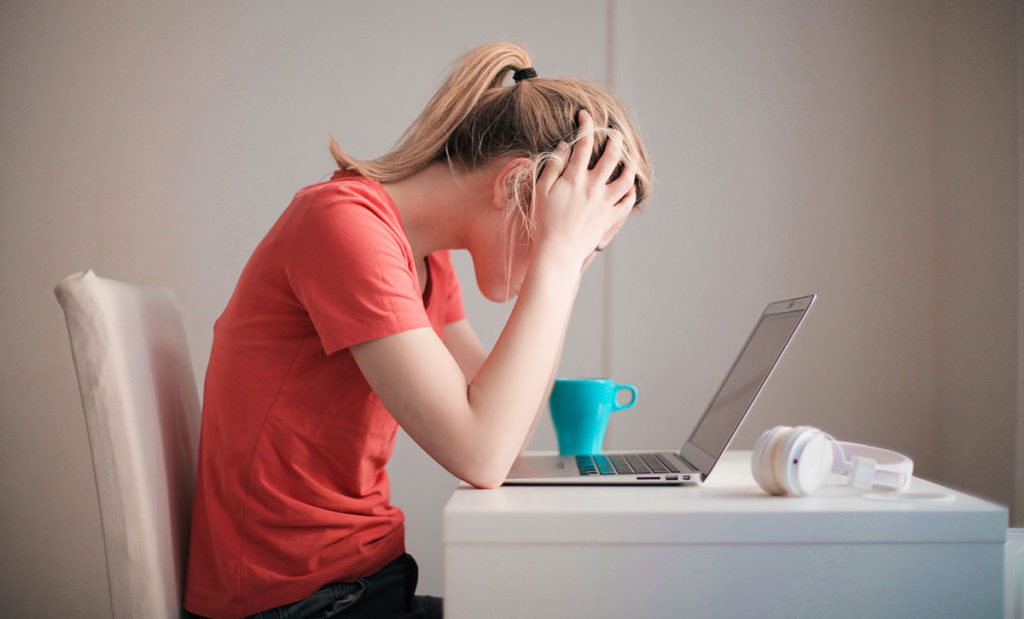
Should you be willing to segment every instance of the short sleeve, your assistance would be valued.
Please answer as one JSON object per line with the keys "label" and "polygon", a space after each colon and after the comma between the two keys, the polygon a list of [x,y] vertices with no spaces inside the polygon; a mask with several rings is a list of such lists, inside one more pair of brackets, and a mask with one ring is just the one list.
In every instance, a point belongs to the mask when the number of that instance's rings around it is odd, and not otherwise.
{"label": "short sleeve", "polygon": [[330,354],[358,343],[417,328],[431,326],[423,304],[409,246],[396,215],[366,196],[325,196],[321,194],[298,206],[305,209],[297,219],[295,234],[288,252],[286,273],[294,294],[306,311],[318,334],[325,352]]}

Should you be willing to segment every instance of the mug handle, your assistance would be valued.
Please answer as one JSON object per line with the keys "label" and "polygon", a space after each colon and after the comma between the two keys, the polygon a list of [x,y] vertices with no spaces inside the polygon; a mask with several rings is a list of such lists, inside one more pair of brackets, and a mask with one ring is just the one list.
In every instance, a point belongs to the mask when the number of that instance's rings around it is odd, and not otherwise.
{"label": "mug handle", "polygon": [[[635,405],[637,400],[638,394],[637,389],[634,385],[626,384],[617,384],[614,391],[613,412],[629,408]],[[619,404],[618,398],[619,394],[623,390],[627,390],[631,392],[632,396],[631,400],[624,404]]]}

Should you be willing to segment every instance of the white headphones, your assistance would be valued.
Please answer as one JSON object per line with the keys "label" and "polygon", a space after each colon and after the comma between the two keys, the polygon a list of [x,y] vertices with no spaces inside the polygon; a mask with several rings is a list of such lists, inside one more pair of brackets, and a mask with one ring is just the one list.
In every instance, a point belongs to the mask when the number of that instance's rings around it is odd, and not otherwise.
{"label": "white headphones", "polygon": [[774,495],[802,496],[816,491],[826,486],[846,483],[858,488],[868,489],[875,486],[894,491],[905,491],[909,486],[913,472],[913,462],[906,456],[887,450],[854,443],[840,442],[821,430],[808,426],[778,426],[764,432],[756,442],[751,462],[753,476],[762,489]]}

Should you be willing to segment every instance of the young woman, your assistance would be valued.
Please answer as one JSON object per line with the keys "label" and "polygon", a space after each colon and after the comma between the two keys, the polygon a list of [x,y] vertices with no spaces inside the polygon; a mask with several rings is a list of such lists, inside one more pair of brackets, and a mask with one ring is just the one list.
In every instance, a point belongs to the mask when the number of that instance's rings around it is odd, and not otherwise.
{"label": "young woman", "polygon": [[[331,150],[340,168],[330,180],[301,190],[252,255],[222,316],[217,320],[205,387],[198,476],[187,581],[186,607],[195,614],[235,618],[260,613],[272,617],[440,616],[440,600],[415,597],[416,565],[404,552],[403,513],[391,504],[386,469],[399,425],[446,470],[479,488],[497,487],[528,440],[550,386],[581,274],[597,252],[604,249],[651,190],[647,155],[618,100],[587,81],[538,77],[525,51],[511,44],[492,44],[468,52],[390,154],[365,162],[350,157],[332,138]],[[497,303],[518,297],[493,351],[487,354],[466,319],[448,250],[467,249],[472,257],[478,288]]]}

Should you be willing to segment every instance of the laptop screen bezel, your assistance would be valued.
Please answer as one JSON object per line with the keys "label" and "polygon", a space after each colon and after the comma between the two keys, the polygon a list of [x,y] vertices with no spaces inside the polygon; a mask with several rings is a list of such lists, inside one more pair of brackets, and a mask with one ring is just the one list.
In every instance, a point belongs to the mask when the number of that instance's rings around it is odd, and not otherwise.
{"label": "laptop screen bezel", "polygon": [[[815,295],[806,296],[769,303],[755,325],[729,370],[678,454],[683,460],[701,472],[701,479],[704,481],[732,440],[746,415],[754,405],[768,379],[771,375],[795,334],[799,329],[807,312],[815,299]],[[801,312],[793,330],[780,350],[743,414],[739,418],[726,440],[715,454],[706,452],[695,445],[692,441],[736,367],[766,317],[775,314],[795,312]]]}

